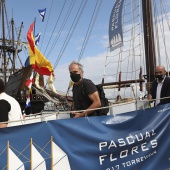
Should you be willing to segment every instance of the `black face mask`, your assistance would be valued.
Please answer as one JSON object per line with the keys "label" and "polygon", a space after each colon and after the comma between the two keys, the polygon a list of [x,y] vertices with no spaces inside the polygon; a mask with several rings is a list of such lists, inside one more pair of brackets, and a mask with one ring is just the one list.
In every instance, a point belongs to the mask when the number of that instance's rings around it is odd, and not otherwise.
{"label": "black face mask", "polygon": [[74,82],[78,82],[81,78],[80,74],[72,73],[70,76],[72,81]]}
{"label": "black face mask", "polygon": [[162,75],[155,75],[156,78],[160,81],[162,81],[164,79],[165,75],[164,74]]}

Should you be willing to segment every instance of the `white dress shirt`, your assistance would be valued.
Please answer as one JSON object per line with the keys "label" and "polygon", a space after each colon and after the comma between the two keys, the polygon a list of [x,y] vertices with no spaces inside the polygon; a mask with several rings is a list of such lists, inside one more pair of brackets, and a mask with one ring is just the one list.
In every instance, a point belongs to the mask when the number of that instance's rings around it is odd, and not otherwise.
{"label": "white dress shirt", "polygon": [[161,81],[163,82],[159,82],[157,79],[158,85],[157,86],[156,97],[155,106],[159,104],[160,103],[161,93],[162,86],[166,76],[165,76],[163,80]]}

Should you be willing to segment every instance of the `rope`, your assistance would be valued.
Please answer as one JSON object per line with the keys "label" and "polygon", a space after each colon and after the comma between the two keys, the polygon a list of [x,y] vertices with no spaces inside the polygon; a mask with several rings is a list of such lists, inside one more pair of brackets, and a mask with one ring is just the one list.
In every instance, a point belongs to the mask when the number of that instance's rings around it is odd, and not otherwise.
{"label": "rope", "polygon": [[163,30],[163,34],[162,32],[163,37],[163,41],[164,45],[166,58],[167,68],[169,68],[169,62],[170,64],[168,56],[167,49],[165,41],[165,32],[163,20],[165,20],[163,18],[163,14],[162,7],[163,9],[162,4],[161,2],[161,8],[162,6],[161,10],[162,24],[163,29],[162,27]]}
{"label": "rope", "polygon": [[43,91],[38,90],[36,87],[32,86],[33,89],[36,90],[37,94],[41,95],[48,99],[50,101],[56,104],[60,103],[59,100],[55,100],[46,93],[45,90]]}
{"label": "rope", "polygon": [[[42,41],[40,48],[41,51],[41,48],[44,43],[43,42],[44,42],[44,38],[48,24],[50,16],[51,16],[51,10],[53,6],[53,1],[55,0],[52,0],[52,2],[50,8],[50,13],[47,20],[47,24],[46,24],[44,33],[42,39]],[[47,48],[49,44],[49,43],[48,41],[47,46],[45,50],[46,51]],[[52,35],[50,36],[53,36],[53,32]],[[50,41],[50,40],[49,39],[49,41]],[[44,52],[44,53],[45,53],[46,52]]]}
{"label": "rope", "polygon": [[83,0],[80,7],[74,20],[71,26],[69,34],[67,36],[67,38],[66,38],[61,50],[59,54],[56,63],[55,61],[54,69],[55,69],[59,62],[65,50],[65,49],[67,46],[69,42],[69,41],[71,38],[75,29],[82,14],[84,10],[87,3],[87,0],[85,0],[84,4],[83,5]]}
{"label": "rope", "polygon": [[[53,30],[52,34],[48,42],[48,44],[46,48],[44,53],[46,53],[46,51],[49,45],[55,31],[57,25],[62,13],[63,13],[64,8],[65,6],[66,0],[65,0],[60,13],[56,23]],[[54,46],[58,40],[59,36],[60,36],[63,29],[62,25],[60,29],[61,30],[59,30],[54,42],[51,47],[48,53],[47,54],[47,59],[48,57],[51,53],[54,47]],[[65,19],[64,18],[63,23],[65,23]],[[69,9],[67,13],[69,13],[70,9]],[[67,18],[67,15],[66,16]]]}
{"label": "rope", "polygon": [[161,57],[160,52],[159,38],[158,29],[157,22],[158,24],[157,19],[158,13],[156,9],[157,9],[156,3],[154,0],[154,18],[155,22],[153,23],[155,23],[155,27],[156,31],[155,30],[156,33],[155,34],[157,42],[157,48],[155,50],[157,49],[158,53],[158,62],[160,66],[161,64],[161,60],[160,55]]}
{"label": "rope", "polygon": [[[158,99],[154,99],[150,100],[146,99],[147,100],[135,100],[123,103],[119,102],[121,103],[118,102],[113,104],[110,102],[110,105],[105,107],[103,107],[92,109],[81,110],[75,111],[54,111],[53,113],[49,112],[51,113],[48,113],[48,115],[43,115],[43,110],[41,113],[33,114],[27,115],[29,116],[25,115],[27,116],[25,117],[30,119],[25,119],[12,121],[0,122],[0,124],[9,123],[20,122],[24,122],[32,120],[40,119],[49,117],[55,115],[57,116],[59,114],[70,114],[70,113],[74,114],[78,113],[82,114],[79,112],[93,111],[102,109],[115,107],[120,106],[121,106],[133,103],[140,102],[144,103],[147,102],[155,101]],[[170,97],[163,97],[165,98],[159,98],[161,99],[159,100],[164,99],[170,98]],[[40,117],[37,117],[38,116]]]}
{"label": "rope", "polygon": [[[80,61],[87,45],[89,39],[92,31],[94,27],[95,22],[97,18],[101,5],[103,0],[101,0],[99,5],[97,9],[98,1],[96,1],[95,9],[94,9],[92,17],[90,21],[90,23],[87,31],[86,34],[82,47],[78,58],[78,61]],[[95,13],[96,10],[96,15]]]}

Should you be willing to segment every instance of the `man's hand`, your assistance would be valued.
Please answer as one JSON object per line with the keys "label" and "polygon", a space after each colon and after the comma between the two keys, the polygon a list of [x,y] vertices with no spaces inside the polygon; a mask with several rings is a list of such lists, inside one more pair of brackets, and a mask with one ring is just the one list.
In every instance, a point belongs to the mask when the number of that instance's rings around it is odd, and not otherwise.
{"label": "man's hand", "polygon": [[75,115],[73,118],[85,117],[85,112],[81,113],[79,112],[75,112],[77,113],[71,113]]}
{"label": "man's hand", "polygon": [[152,100],[152,95],[150,93],[147,97],[148,100]]}
{"label": "man's hand", "polygon": [[146,90],[149,91],[150,91],[150,90],[152,87],[152,82],[147,82],[146,85]]}
{"label": "man's hand", "polygon": [[8,124],[3,123],[5,124],[0,124],[0,128],[4,128],[7,127]]}

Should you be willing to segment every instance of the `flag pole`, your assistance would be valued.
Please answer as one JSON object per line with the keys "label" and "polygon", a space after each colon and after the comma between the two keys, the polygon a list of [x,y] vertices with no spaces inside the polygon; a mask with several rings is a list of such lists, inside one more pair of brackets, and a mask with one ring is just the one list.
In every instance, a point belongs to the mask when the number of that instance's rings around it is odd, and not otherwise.
{"label": "flag pole", "polygon": [[[33,96],[32,96],[32,86],[31,89],[29,89],[29,94],[28,95],[30,96],[30,107],[29,107],[29,114],[32,114],[32,105],[31,105],[31,97],[33,99]],[[33,31],[33,39],[35,37],[35,23],[36,23],[36,17],[34,18],[34,31]],[[36,74],[36,72],[32,69],[30,77],[33,74],[33,80]],[[34,44],[34,47],[35,47],[35,44]],[[30,90],[31,90],[31,91]]]}
{"label": "flag pole", "polygon": [[32,137],[30,140],[30,170],[32,170]]}
{"label": "flag pole", "polygon": [[53,164],[54,164],[53,159],[54,159],[53,156],[53,136],[51,136],[51,170],[53,170],[54,169]]}
{"label": "flag pole", "polygon": [[[35,38],[35,28],[36,20],[36,16],[34,19],[34,30],[33,35]],[[35,44],[34,43],[34,45],[35,45]]]}
{"label": "flag pole", "polygon": [[11,170],[9,168],[10,164],[9,166],[10,163],[9,162],[9,141],[7,141],[7,170]]}

